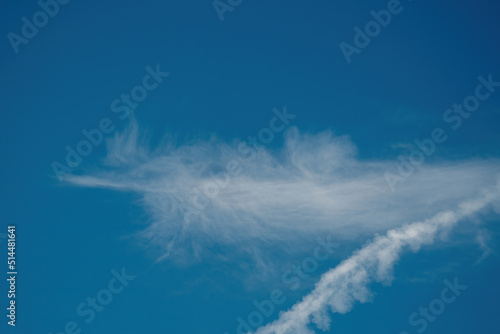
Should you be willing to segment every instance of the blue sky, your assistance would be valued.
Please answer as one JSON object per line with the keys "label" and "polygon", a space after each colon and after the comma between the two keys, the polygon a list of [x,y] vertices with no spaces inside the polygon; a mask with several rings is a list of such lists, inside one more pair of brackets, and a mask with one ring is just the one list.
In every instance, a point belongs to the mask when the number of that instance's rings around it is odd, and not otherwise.
{"label": "blue sky", "polygon": [[[358,333],[362,332],[393,333],[496,333],[500,292],[496,281],[498,275],[500,136],[499,38],[498,4],[494,1],[462,2],[386,1],[328,2],[266,1],[221,1],[233,9],[224,13],[222,22],[212,1],[156,1],[89,4],[72,0],[63,5],[24,43],[12,42],[12,33],[23,39],[23,16],[31,23],[41,9],[37,1],[3,2],[1,26],[3,34],[0,88],[3,101],[1,187],[3,216],[0,233],[7,233],[7,225],[17,225],[17,259],[16,328],[9,326],[2,312],[2,333],[141,333],[145,331],[176,333],[238,333],[239,318],[248,323],[264,300],[280,300],[250,329],[257,333]],[[375,12],[397,7],[399,12],[347,61],[339,45],[344,42],[356,47],[354,27],[364,30]],[[85,150],[83,129],[94,134],[90,153],[68,167],[67,150]],[[452,303],[443,302],[442,291],[456,280],[463,286]],[[88,298],[105,298],[113,298],[99,311],[89,311]],[[433,319],[417,314],[430,307],[446,307]],[[454,104],[475,103],[471,110],[454,111]],[[6,280],[2,278],[2,305],[8,305]],[[6,239],[0,235],[1,254],[7,259]],[[55,165],[71,169],[71,173],[57,176]],[[141,97],[135,102],[125,102],[126,95]]]}

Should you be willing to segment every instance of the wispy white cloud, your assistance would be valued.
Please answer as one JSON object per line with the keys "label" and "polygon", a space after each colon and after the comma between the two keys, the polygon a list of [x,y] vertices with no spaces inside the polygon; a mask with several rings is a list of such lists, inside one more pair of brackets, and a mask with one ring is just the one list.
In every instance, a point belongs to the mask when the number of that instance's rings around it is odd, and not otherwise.
{"label": "wispy white cloud", "polygon": [[475,240],[478,244],[482,252],[481,256],[477,259],[476,264],[481,262],[487,258],[493,251],[489,244],[491,241],[491,237],[489,233],[486,229],[481,229],[477,232]]}
{"label": "wispy white cloud", "polygon": [[383,236],[379,236],[334,268],[324,274],[316,285],[314,290],[297,303],[289,310],[280,314],[279,319],[257,330],[256,334],[299,334],[314,333],[313,325],[322,330],[329,330],[331,321],[331,313],[347,313],[357,301],[363,303],[369,301],[372,297],[369,286],[373,281],[388,284],[393,280],[393,269],[401,254],[406,250],[417,252],[423,245],[432,244],[439,233],[449,230],[461,220],[465,219],[479,212],[490,204],[499,200],[500,186],[498,185],[490,189],[482,191],[481,195],[472,200],[461,203],[456,211],[442,211],[428,219],[390,230]]}
{"label": "wispy white cloud", "polygon": [[386,160],[365,160],[358,158],[356,146],[345,136],[335,136],[330,130],[315,134],[301,133],[294,127],[285,133],[284,146],[280,149],[254,149],[249,144],[236,140],[230,144],[215,138],[180,143],[172,136],[167,138],[153,149],[134,120],[130,127],[107,142],[108,154],[100,170],[67,177],[72,184],[89,187],[99,187],[138,193],[151,219],[148,227],[139,234],[149,245],[160,247],[162,256],[181,259],[201,257],[221,246],[254,255],[261,253],[258,248],[264,244],[280,245],[287,249],[302,247],[300,241],[326,232],[340,239],[363,238],[400,226],[402,222],[417,221],[471,197],[484,187],[495,182],[500,168],[499,160],[477,160],[434,163],[421,166],[415,174],[400,184],[395,192],[391,192],[382,174],[394,163]]}

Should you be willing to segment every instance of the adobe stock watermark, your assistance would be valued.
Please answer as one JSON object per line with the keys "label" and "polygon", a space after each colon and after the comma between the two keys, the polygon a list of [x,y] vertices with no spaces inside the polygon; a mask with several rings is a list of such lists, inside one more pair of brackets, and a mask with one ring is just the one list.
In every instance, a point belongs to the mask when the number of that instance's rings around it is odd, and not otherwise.
{"label": "adobe stock watermark", "polygon": [[[442,314],[446,309],[448,305],[454,303],[457,299],[468,287],[464,285],[460,285],[457,278],[454,278],[453,283],[446,279],[443,282],[446,287],[441,290],[439,297],[430,301],[427,307],[419,307],[418,311],[411,314],[408,319],[410,325],[415,328],[416,332],[423,333],[428,328],[429,324],[435,322],[438,316]],[[399,334],[411,334],[407,331],[403,331]]]}
{"label": "adobe stock watermark", "polygon": [[36,12],[32,15],[31,20],[24,16],[21,18],[22,24],[20,31],[20,35],[13,32],[8,32],[7,37],[16,55],[19,51],[19,46],[22,44],[28,44],[30,39],[32,39],[38,34],[39,30],[47,25],[50,19],[54,18],[59,13],[60,5],[67,5],[71,0],[39,0],[37,3],[41,10]]}
{"label": "adobe stock watermark", "polygon": [[[434,154],[437,144],[443,144],[448,138],[446,131],[439,127],[435,127],[431,132],[429,137],[422,140],[414,139],[415,147],[409,154],[398,156],[394,172],[386,171],[384,174],[385,179],[392,192],[394,192],[396,185],[403,181],[414,174],[417,168],[423,164],[427,158]],[[452,107],[446,110],[443,114],[443,119],[445,123],[451,123],[451,129],[455,130],[459,129],[462,124],[464,119],[468,119],[480,106],[481,102],[486,100],[496,91],[496,87],[500,87],[500,82],[494,82],[491,73],[486,78],[482,76],[478,76],[479,83],[476,87],[473,94],[466,97],[461,104],[454,103]]]}
{"label": "adobe stock watermark", "polygon": [[287,113],[287,108],[285,105],[281,112],[275,108],[271,109],[274,115],[269,122],[269,127],[265,127],[259,130],[256,136],[248,136],[247,141],[239,144],[237,150],[241,157],[238,160],[234,159],[226,163],[225,169],[217,174],[210,172],[211,180],[205,183],[202,187],[193,189],[194,194],[191,201],[192,206],[189,204],[180,203],[180,208],[184,213],[184,221],[188,223],[192,215],[197,215],[209,205],[212,199],[216,198],[219,194],[221,190],[225,189],[229,185],[231,178],[239,175],[242,171],[242,166],[241,161],[248,162],[255,159],[258,150],[262,150],[264,145],[270,144],[274,139],[276,133],[283,132],[289,124],[297,115]]}
{"label": "adobe stock watermark", "polygon": [[[302,281],[310,278],[310,274],[317,270],[320,262],[327,260],[340,245],[333,242],[330,235],[325,238],[317,238],[319,245],[314,248],[313,255],[306,257],[298,264],[296,264],[282,274],[282,283],[288,286],[288,290],[295,291],[300,287]],[[264,322],[268,318],[277,310],[278,306],[286,302],[286,298],[285,291],[278,289],[273,289],[269,295],[269,299],[265,299],[261,301],[256,300],[252,301],[255,308],[245,319],[239,316],[236,320],[238,324],[236,330],[236,334],[253,333],[255,329],[259,328]],[[230,334],[226,332],[224,334]]]}
{"label": "adobe stock watermark", "polygon": [[355,33],[353,40],[353,45],[343,41],[339,45],[340,48],[348,64],[352,63],[352,58],[353,54],[360,54],[362,50],[368,46],[373,38],[377,37],[381,33],[382,29],[387,27],[391,23],[393,16],[400,14],[404,8],[400,1],[401,0],[389,0],[385,9],[378,11],[371,10],[370,14],[374,19],[366,23],[363,30],[356,25],[353,29]]}
{"label": "adobe stock watermark", "polygon": [[[64,179],[65,174],[69,174],[82,163],[83,159],[91,154],[94,148],[98,146],[103,142],[104,136],[113,132],[116,128],[113,122],[110,118],[102,118],[94,129],[83,129],[81,132],[85,139],[80,140],[74,148],[69,145],[65,146],[66,151],[65,164],[54,160],[51,165],[56,176],[61,183]],[[147,73],[143,78],[141,84],[135,86],[131,89],[129,94],[121,94],[120,98],[116,98],[111,102],[110,107],[112,112],[119,115],[118,118],[124,120],[129,117],[130,111],[138,107],[140,102],[144,101],[147,97],[149,92],[157,88],[170,73],[161,71],[159,63],[154,70],[150,65],[145,68]]]}
{"label": "adobe stock watermark", "polygon": [[[97,312],[101,312],[112,302],[114,297],[124,291],[124,288],[128,286],[129,282],[135,279],[135,276],[127,275],[124,268],[122,268],[121,273],[115,270],[111,270],[112,277],[109,281],[106,288],[99,290],[95,296],[87,297],[85,301],[77,305],[75,312],[78,316],[83,317],[86,324],[90,324],[95,319]],[[63,330],[53,334],[78,334],[82,332],[81,326],[75,321],[68,321],[65,325]],[[48,333],[52,334],[52,332]]]}
{"label": "adobe stock watermark", "polygon": [[239,6],[243,1],[244,0],[213,0],[212,4],[218,16],[220,21],[223,22],[224,20],[224,13],[229,12],[233,12],[235,8]]}

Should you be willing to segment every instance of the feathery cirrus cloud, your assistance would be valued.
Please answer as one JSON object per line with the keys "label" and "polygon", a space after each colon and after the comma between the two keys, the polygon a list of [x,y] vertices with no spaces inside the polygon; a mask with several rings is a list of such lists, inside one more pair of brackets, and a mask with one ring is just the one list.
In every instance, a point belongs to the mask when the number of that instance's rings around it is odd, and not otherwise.
{"label": "feathery cirrus cloud", "polygon": [[139,233],[140,237],[160,249],[158,256],[179,259],[200,258],[209,253],[213,246],[220,245],[249,254],[258,254],[259,242],[286,247],[291,243],[300,250],[300,241],[327,232],[341,239],[371,236],[375,232],[383,232],[408,222],[422,220],[471,197],[486,186],[495,183],[500,167],[498,160],[475,160],[433,163],[421,166],[417,172],[398,186],[397,192],[390,192],[383,175],[395,162],[386,160],[365,160],[358,158],[356,146],[345,136],[335,136],[330,130],[315,134],[302,133],[296,128],[290,128],[284,135],[284,145],[280,150],[255,149],[238,140],[228,143],[214,137],[180,145],[170,136],[155,148],[151,147],[134,119],[128,128],[107,141],[107,155],[102,166],[92,173],[67,177],[68,181],[78,186],[97,187],[134,192],[142,197],[141,203],[151,218],[148,227]]}

